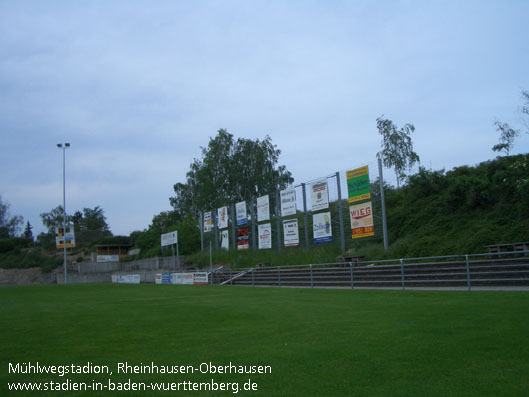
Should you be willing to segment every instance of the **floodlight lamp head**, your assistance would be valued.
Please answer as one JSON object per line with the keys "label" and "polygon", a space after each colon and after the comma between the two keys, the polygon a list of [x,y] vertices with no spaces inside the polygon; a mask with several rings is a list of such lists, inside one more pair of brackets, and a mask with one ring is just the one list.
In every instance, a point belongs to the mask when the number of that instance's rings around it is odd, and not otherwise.
{"label": "floodlight lamp head", "polygon": [[70,143],[65,143],[65,147],[70,147]]}
{"label": "floodlight lamp head", "polygon": [[57,144],[58,149],[59,148],[62,148],[62,144]]}

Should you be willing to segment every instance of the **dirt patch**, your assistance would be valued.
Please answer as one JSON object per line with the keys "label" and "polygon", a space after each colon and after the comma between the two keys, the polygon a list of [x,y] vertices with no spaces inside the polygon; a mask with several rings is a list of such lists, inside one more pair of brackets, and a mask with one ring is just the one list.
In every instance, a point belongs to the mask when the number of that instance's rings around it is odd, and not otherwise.
{"label": "dirt patch", "polygon": [[27,269],[0,269],[0,285],[27,285],[42,284],[43,278],[40,268],[31,268]]}

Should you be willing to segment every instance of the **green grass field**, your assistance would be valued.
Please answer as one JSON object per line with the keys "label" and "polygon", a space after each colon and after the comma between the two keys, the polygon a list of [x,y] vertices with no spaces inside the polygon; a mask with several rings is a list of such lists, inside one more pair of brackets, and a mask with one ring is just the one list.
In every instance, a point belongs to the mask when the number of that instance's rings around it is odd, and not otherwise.
{"label": "green grass field", "polygon": [[[525,292],[370,291],[155,285],[101,285],[0,287],[0,395],[38,396],[53,395],[233,395],[234,386],[228,391],[156,392],[152,390],[115,393],[108,391],[64,392],[8,391],[8,383],[25,382],[83,382],[92,385],[94,381],[107,385],[123,382],[200,383],[236,383],[240,394],[256,394],[242,390],[249,379],[257,385],[257,394],[277,396],[325,396],[360,395],[365,396],[528,395],[529,389],[529,294]],[[9,374],[10,366],[29,362],[33,364],[63,366],[94,364],[111,368],[112,375],[82,374]],[[117,364],[126,362],[132,365],[191,366],[200,371],[184,374],[117,374]],[[200,374],[201,363],[211,363],[215,365],[271,366],[271,374]]]}

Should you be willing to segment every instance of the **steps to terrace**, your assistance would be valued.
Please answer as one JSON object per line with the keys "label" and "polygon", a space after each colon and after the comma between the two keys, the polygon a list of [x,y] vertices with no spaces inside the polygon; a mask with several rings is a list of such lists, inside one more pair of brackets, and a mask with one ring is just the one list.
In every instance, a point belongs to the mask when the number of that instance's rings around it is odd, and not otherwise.
{"label": "steps to terrace", "polygon": [[213,283],[227,285],[294,287],[376,288],[458,288],[487,287],[529,287],[529,252],[503,253],[501,257],[490,258],[489,254],[483,255],[473,255],[367,262],[364,267],[353,263],[338,263],[319,265],[253,268],[232,270],[224,269],[214,273]]}

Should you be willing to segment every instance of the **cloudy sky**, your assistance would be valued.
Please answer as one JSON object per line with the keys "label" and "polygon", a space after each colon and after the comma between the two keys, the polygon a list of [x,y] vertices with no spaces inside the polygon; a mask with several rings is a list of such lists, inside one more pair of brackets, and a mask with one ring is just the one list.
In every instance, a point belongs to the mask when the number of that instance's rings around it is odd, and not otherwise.
{"label": "cloudy sky", "polygon": [[[472,165],[496,157],[491,148],[499,139],[492,122],[500,120],[522,129],[520,90],[529,89],[529,1],[467,1],[140,1],[0,1],[0,70],[1,196],[13,215],[20,214],[35,227],[34,234],[43,231],[39,215],[62,203],[62,154],[55,144],[69,141],[72,147],[66,151],[67,212],[102,206],[114,235],[147,228],[155,214],[168,209],[173,183],[183,182],[190,163],[221,127],[238,137],[262,139],[268,134],[282,152],[280,160],[292,173],[298,183],[373,161],[382,141],[376,129],[376,118],[383,114],[398,125],[415,124],[414,145],[424,167],[435,169]],[[529,134],[523,134],[516,142],[514,153],[529,152]]]}

